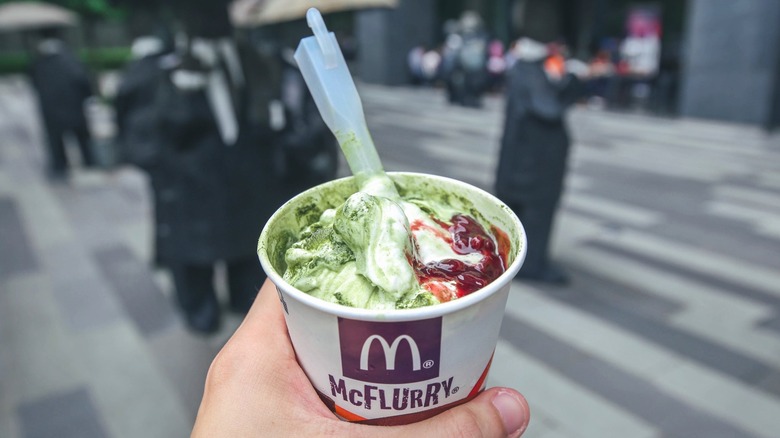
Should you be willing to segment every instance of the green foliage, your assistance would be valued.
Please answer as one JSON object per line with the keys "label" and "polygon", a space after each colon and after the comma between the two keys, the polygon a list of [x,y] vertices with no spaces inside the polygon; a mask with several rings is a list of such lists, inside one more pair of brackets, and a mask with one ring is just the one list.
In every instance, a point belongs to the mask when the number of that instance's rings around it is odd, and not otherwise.
{"label": "green foliage", "polygon": [[113,47],[111,48],[106,48],[84,49],[79,52],[79,56],[85,63],[91,71],[113,70],[121,67],[131,59],[131,52],[129,47]]}
{"label": "green foliage", "polygon": [[0,54],[0,74],[20,73],[26,70],[29,62],[29,56],[24,53],[12,53],[4,52]]}
{"label": "green foliage", "polygon": [[[113,48],[83,49],[79,51],[79,56],[91,72],[120,69],[130,59],[131,53],[129,47],[115,47]],[[30,61],[30,57],[27,53],[18,52],[16,53],[0,53],[0,74],[24,73],[27,69]]]}
{"label": "green foliage", "polygon": [[124,10],[115,7],[107,0],[49,0],[74,11],[87,19],[96,19],[100,18],[111,19],[119,19],[124,17]]}

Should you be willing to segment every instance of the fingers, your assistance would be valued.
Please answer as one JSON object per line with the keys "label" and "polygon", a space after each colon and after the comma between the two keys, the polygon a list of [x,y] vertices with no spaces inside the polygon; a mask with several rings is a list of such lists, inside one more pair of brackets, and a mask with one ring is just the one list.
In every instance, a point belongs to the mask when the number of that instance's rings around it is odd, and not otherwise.
{"label": "fingers", "polygon": [[507,436],[514,437],[520,436],[526,429],[530,420],[530,409],[526,400],[522,394],[510,389],[495,389],[495,395],[491,395],[491,403],[498,413],[504,427],[504,430]]}
{"label": "fingers", "polygon": [[214,359],[208,372],[206,390],[235,381],[237,377],[253,379],[261,375],[256,371],[265,368],[269,356],[280,362],[284,360],[294,360],[294,353],[289,343],[286,327],[275,288],[270,281],[266,281],[260,290],[257,297],[250,310],[241,324]]}
{"label": "fingers", "polygon": [[273,283],[267,280],[261,288],[253,305],[241,324],[217,355],[212,363],[207,376],[206,391],[239,380],[248,379],[253,382],[258,379],[268,377],[268,371],[275,371],[277,366],[287,366],[295,361],[295,355],[287,333],[287,329],[278,296]]}
{"label": "fingers", "polygon": [[394,428],[388,436],[463,437],[488,438],[511,437],[520,437],[527,427],[530,419],[530,410],[527,402],[521,394],[514,390],[507,388],[492,388],[485,391],[472,401],[456,407],[428,420],[415,424]]}
{"label": "fingers", "polygon": [[[204,396],[192,436],[243,436],[267,433],[272,426],[281,431],[295,423],[297,429],[306,428],[316,432],[308,435],[346,436],[406,437],[410,436],[495,438],[520,436],[527,427],[530,416],[528,404],[524,397],[516,391],[506,388],[491,388],[473,400],[420,423],[395,427],[382,427],[351,424],[337,420],[319,399],[305,375],[295,361],[295,354],[288,337],[282,308],[275,286],[267,280],[244,321],[217,357],[209,370]],[[246,412],[262,413],[247,418]]]}

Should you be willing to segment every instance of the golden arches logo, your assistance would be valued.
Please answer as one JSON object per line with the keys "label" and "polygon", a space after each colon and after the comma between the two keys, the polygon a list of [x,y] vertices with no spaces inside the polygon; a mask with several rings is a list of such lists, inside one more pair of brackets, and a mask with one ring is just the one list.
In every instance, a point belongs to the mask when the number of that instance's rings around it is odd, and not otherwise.
{"label": "golden arches logo", "polygon": [[374,334],[367,338],[362,347],[360,358],[360,369],[364,370],[368,370],[369,354],[371,346],[374,341],[378,341],[383,350],[385,360],[386,370],[394,370],[396,363],[396,354],[401,341],[406,341],[411,351],[412,363],[412,371],[419,371],[421,368],[421,362],[419,349],[414,339],[407,335],[401,335],[395,338],[392,344],[389,344],[385,338],[379,335]]}

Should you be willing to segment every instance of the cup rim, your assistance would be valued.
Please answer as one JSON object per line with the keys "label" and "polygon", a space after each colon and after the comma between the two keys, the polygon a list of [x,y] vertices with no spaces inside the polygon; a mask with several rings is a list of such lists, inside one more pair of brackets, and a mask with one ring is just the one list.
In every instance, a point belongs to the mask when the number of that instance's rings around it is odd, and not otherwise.
{"label": "cup rim", "polygon": [[335,184],[340,181],[355,178],[350,176],[329,181],[302,192],[288,201],[273,214],[264,227],[260,235],[258,250],[258,256],[263,269],[279,291],[283,291],[298,301],[327,313],[346,318],[360,320],[371,320],[402,321],[417,320],[440,316],[456,312],[488,298],[510,283],[521,267],[527,254],[527,238],[523,225],[513,211],[502,201],[492,194],[476,186],[451,178],[432,174],[413,172],[387,172],[390,177],[397,175],[425,178],[444,181],[449,184],[459,185],[477,192],[498,204],[508,215],[519,231],[519,240],[520,246],[514,260],[499,277],[483,288],[457,299],[444,303],[409,309],[368,309],[345,306],[314,297],[296,288],[284,280],[271,263],[265,250],[267,246],[263,244],[268,234],[268,225],[273,223],[277,217],[281,215],[286,206],[295,200],[319,189],[322,185]]}

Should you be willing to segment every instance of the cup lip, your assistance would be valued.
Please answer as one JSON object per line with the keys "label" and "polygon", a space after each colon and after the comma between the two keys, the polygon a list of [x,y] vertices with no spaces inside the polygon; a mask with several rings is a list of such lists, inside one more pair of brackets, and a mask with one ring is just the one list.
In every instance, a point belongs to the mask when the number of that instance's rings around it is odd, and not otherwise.
{"label": "cup lip", "polygon": [[[520,247],[514,260],[499,277],[483,288],[463,297],[444,303],[409,309],[368,309],[352,307],[326,301],[312,296],[296,288],[284,280],[271,264],[265,250],[258,252],[260,263],[268,276],[277,288],[285,292],[295,299],[309,306],[330,314],[350,319],[363,320],[407,321],[424,319],[454,313],[486,299],[510,284],[524,262],[527,252],[527,237],[523,226],[519,219],[505,203],[490,193],[476,186],[451,178],[432,174],[412,172],[386,172],[391,176],[398,175],[442,180],[448,183],[463,186],[471,190],[475,190],[500,205],[520,232]],[[284,209],[284,207],[296,199],[318,189],[325,184],[334,184],[338,181],[354,178],[352,175],[321,184],[298,194],[277,210],[267,222],[260,235],[260,243],[264,241],[268,232],[268,227]],[[261,244],[258,249],[265,249],[265,245]]]}

